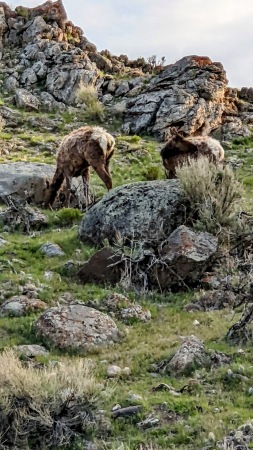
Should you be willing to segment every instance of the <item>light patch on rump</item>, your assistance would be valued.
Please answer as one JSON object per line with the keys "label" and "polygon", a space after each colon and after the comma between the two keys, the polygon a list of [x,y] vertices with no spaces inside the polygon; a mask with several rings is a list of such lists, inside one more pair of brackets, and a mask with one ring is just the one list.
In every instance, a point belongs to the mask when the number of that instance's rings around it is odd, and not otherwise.
{"label": "light patch on rump", "polygon": [[106,153],[108,140],[106,131],[103,128],[99,127],[95,127],[95,128],[91,136],[91,140],[97,141],[99,144],[104,153]]}

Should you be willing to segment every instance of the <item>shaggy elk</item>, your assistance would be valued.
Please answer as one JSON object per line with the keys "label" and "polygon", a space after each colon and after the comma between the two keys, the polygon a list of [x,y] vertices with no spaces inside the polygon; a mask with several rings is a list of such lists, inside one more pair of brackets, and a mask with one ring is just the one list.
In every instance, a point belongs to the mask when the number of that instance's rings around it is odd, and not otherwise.
{"label": "shaggy elk", "polygon": [[184,137],[178,132],[176,128],[171,128],[171,137],[170,137],[161,151],[161,155],[168,179],[176,178],[176,168],[188,162],[192,159],[196,159],[202,156],[208,157],[210,161],[218,163],[224,160],[224,150],[220,143],[217,140],[207,136],[194,136]]}
{"label": "shaggy elk", "polygon": [[57,154],[56,161],[56,171],[46,196],[45,206],[52,206],[57,194],[65,178],[67,187],[66,200],[66,204],[69,208],[71,189],[71,184],[72,178],[82,176],[85,197],[88,204],[89,196],[89,184],[90,166],[94,169],[106,186],[109,191],[112,187],[112,181],[109,169],[109,163],[114,151],[115,142],[114,138],[101,127],[84,126],[71,132],[70,134],[64,137]]}

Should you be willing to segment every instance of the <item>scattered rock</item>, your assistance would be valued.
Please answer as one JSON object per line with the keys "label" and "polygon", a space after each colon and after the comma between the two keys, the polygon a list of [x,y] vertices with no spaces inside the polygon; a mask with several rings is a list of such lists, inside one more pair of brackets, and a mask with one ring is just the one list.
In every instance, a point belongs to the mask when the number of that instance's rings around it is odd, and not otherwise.
{"label": "scattered rock", "polygon": [[53,243],[47,242],[40,247],[39,251],[48,257],[54,257],[65,256],[65,254],[62,250],[59,245]]}
{"label": "scattered rock", "polygon": [[[16,106],[21,109],[25,109],[31,111],[38,111],[39,109],[40,102],[38,98],[33,95],[28,91],[25,89],[17,89],[16,92],[15,96]],[[37,78],[35,74],[35,83],[37,79]],[[30,70],[32,69],[26,69],[26,71]],[[22,73],[25,74],[25,73],[26,72]]]}
{"label": "scattered rock", "polygon": [[208,233],[202,232],[196,232],[182,225],[171,233],[167,240],[163,243],[159,251],[160,258],[158,263],[151,268],[150,276],[154,284],[157,283],[160,289],[164,289],[181,286],[182,289],[185,285],[192,285],[199,281],[200,277],[210,264],[217,252],[218,244],[217,238]]}
{"label": "scattered rock", "polygon": [[171,359],[165,363],[162,367],[162,371],[174,376],[179,376],[188,375],[192,372],[198,368],[206,367],[210,367],[211,363],[210,356],[205,349],[203,342],[194,336],[188,336],[183,339],[183,343],[179,349]]}
{"label": "scattered rock", "polygon": [[205,295],[201,296],[195,301],[190,303],[183,308],[187,311],[203,311],[218,310],[223,309],[228,307],[233,308],[236,303],[236,297],[234,293],[228,291],[218,290],[208,291]]}
{"label": "scattered rock", "polygon": [[12,200],[13,205],[6,210],[0,212],[0,223],[8,226],[10,230],[14,231],[14,230],[18,229],[22,231],[29,232],[34,229],[40,229],[48,224],[48,217],[44,214],[39,211],[27,206],[15,204]]}
{"label": "scattered rock", "polygon": [[107,248],[103,248],[95,253],[83,266],[77,273],[77,276],[82,284],[91,283],[105,284],[109,283],[114,285],[120,281],[121,277],[122,266],[120,257],[116,255],[113,251]]}
{"label": "scattered rock", "polygon": [[0,316],[23,316],[29,314],[33,312],[39,311],[47,309],[48,305],[42,301],[38,299],[30,298],[24,295],[17,295],[11,297],[3,303],[0,307]]}
{"label": "scattered rock", "polygon": [[37,334],[42,336],[49,344],[60,349],[83,350],[88,351],[96,349],[103,345],[110,344],[119,340],[120,336],[117,326],[111,318],[105,314],[92,308],[89,308],[84,305],[73,305],[50,308],[40,316],[35,325],[35,329]]}
{"label": "scattered rock", "polygon": [[21,345],[12,347],[12,349],[20,355],[25,356],[29,358],[33,358],[37,356],[48,356],[49,354],[48,350],[44,347],[40,345],[35,344],[31,344],[29,345]]}
{"label": "scattered rock", "polygon": [[112,365],[107,368],[107,376],[111,378],[117,377],[121,375],[122,371],[122,370],[119,366],[113,365]]}
{"label": "scattered rock", "polygon": [[131,323],[134,321],[139,321],[146,322],[151,319],[151,314],[149,310],[145,308],[138,304],[131,302],[128,298],[121,294],[115,293],[111,293],[106,298],[99,302],[94,302],[90,301],[85,304],[87,305],[108,313],[114,316],[119,320],[121,320],[126,323]]}
{"label": "scattered rock", "polygon": [[253,424],[251,421],[241,426],[236,430],[231,432],[225,437],[223,441],[218,443],[218,448],[221,449],[245,450],[249,450],[250,447],[253,442]]}

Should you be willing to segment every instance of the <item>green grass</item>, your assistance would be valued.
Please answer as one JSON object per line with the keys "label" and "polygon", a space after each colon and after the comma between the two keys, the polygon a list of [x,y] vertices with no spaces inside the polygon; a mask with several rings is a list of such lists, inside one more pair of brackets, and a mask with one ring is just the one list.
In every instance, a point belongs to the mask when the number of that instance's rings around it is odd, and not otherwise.
{"label": "green grass", "polygon": [[[112,420],[110,435],[104,438],[103,450],[119,449],[121,441],[125,443],[124,450],[139,450],[141,444],[152,443],[154,449],[198,450],[203,448],[210,432],[214,432],[216,441],[221,439],[230,429],[234,429],[250,418],[253,405],[253,397],[248,395],[248,388],[252,386],[253,368],[253,354],[250,346],[244,346],[245,355],[237,354],[238,347],[231,347],[224,340],[227,330],[240,314],[231,319],[230,310],[189,313],[182,308],[194,298],[194,292],[161,294],[154,292],[144,295],[126,291],[119,287],[101,287],[92,284],[80,285],[73,278],[60,275],[62,266],[68,261],[86,261],[97,249],[86,245],[78,240],[78,225],[83,215],[77,210],[63,209],[59,211],[46,211],[50,223],[43,232],[30,236],[20,232],[10,233],[2,232],[1,236],[9,241],[9,245],[0,248],[0,283],[3,290],[6,282],[13,283],[8,296],[19,293],[19,287],[29,281],[43,288],[38,297],[50,306],[56,305],[62,294],[69,292],[73,299],[85,302],[89,300],[101,300],[111,292],[120,292],[151,310],[152,320],[148,323],[134,323],[127,327],[121,323],[117,323],[123,335],[121,342],[89,356],[95,363],[94,374],[99,382],[104,382],[107,378],[106,371],[109,363],[131,368],[131,375],[115,380],[107,380],[108,386],[113,388],[113,394],[110,399],[104,400],[103,408],[109,417],[113,406],[118,403],[122,406],[129,406],[129,392],[141,395],[143,409],[137,418]],[[165,391],[152,391],[160,383],[167,383],[177,389],[188,384],[190,377],[176,378],[159,373],[155,377],[152,365],[171,356],[181,344],[181,336],[193,334],[204,340],[207,348],[233,355],[233,362],[227,367],[214,369],[210,372],[202,369],[195,374],[200,382],[191,393],[185,392],[177,398]],[[121,135],[117,137],[115,154],[111,164],[111,169],[114,187],[131,182],[165,178],[157,142],[148,136],[129,136]],[[61,138],[70,131],[68,127],[76,123],[83,125],[87,122],[81,110],[76,115],[65,112],[59,116],[62,121],[57,132],[32,131],[27,125],[29,118],[40,113],[23,115],[25,123],[14,133],[7,130],[0,134],[0,140],[6,145],[7,140],[13,146],[9,155],[0,157],[0,162],[37,161],[55,164],[55,155],[42,146],[50,143],[55,151]],[[41,343],[35,335],[33,325],[38,315],[34,314],[20,318],[0,318],[0,349],[20,344]],[[244,165],[237,170],[246,190],[246,201],[252,208],[253,162],[253,153],[245,151],[253,145],[252,139],[234,140],[232,149],[225,152],[229,156],[236,156],[244,161]],[[39,251],[41,245],[48,241],[59,244],[65,253],[63,257],[50,259],[43,256]],[[141,431],[135,424],[152,412],[161,419],[157,427]],[[97,198],[102,197],[106,191],[105,186],[96,173],[92,171],[91,188]],[[240,370],[242,364],[249,381],[227,380],[227,369],[231,368],[235,372]],[[52,350],[45,363],[64,358],[66,354]],[[120,121],[113,119],[110,125],[104,124],[108,131],[120,130]],[[45,271],[53,271],[53,276],[50,281],[45,278]],[[172,411],[175,416],[173,420],[168,420],[168,411]],[[192,324],[196,319],[201,324],[197,327]],[[83,447],[73,444],[72,450]],[[166,412],[160,410],[163,403]],[[55,118],[54,113],[46,117]],[[20,144],[19,150],[14,146]]]}

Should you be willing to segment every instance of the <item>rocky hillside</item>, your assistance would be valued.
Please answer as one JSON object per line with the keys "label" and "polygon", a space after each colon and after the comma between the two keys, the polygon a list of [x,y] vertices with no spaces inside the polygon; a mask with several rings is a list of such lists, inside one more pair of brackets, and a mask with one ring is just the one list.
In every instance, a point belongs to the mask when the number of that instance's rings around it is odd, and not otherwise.
{"label": "rocky hillside", "polygon": [[[62,449],[67,450],[249,450],[253,445],[253,424],[251,420],[253,387],[252,353],[253,239],[252,196],[253,140],[251,128],[253,117],[252,88],[239,90],[229,88],[223,66],[206,57],[188,56],[172,65],[156,67],[143,59],[131,61],[124,55],[115,58],[109,51],[98,52],[78,28],[68,21],[62,1],[47,2],[36,8],[17,7],[14,12],[4,3],[0,4],[1,55],[0,116],[0,404],[0,450]],[[61,190],[53,209],[44,209],[45,192],[55,170],[55,156],[62,138],[71,131],[87,124],[103,125],[116,139],[115,151],[110,165],[114,189],[106,194],[104,184],[93,170],[90,182],[93,205],[87,208],[84,202],[82,180],[75,178],[72,184],[72,208],[65,208],[65,187]],[[226,166],[218,168],[206,162],[181,169],[178,180],[166,180],[159,150],[172,125],[182,129],[188,134],[211,133],[222,139],[225,149]]]}
{"label": "rocky hillside", "polygon": [[212,62],[208,57],[189,56],[169,66],[153,66],[142,58],[132,61],[125,55],[114,56],[107,50],[98,53],[95,45],[88,41],[81,29],[68,20],[62,1],[49,1],[35,8],[17,7],[14,12],[4,3],[0,3],[0,29],[1,69],[4,92],[15,93],[13,100],[17,105],[36,110],[63,110],[68,105],[78,106],[78,92],[81,86],[94,85],[98,91],[101,100],[109,109],[115,110],[122,115],[124,132],[136,134],[148,132],[163,140],[169,132],[170,126],[178,126],[189,134],[200,132],[210,133],[215,129],[215,135],[224,141],[240,136],[246,136],[250,134],[248,127],[253,121],[252,93],[250,89],[237,90],[229,88],[224,67],[219,63]]}

